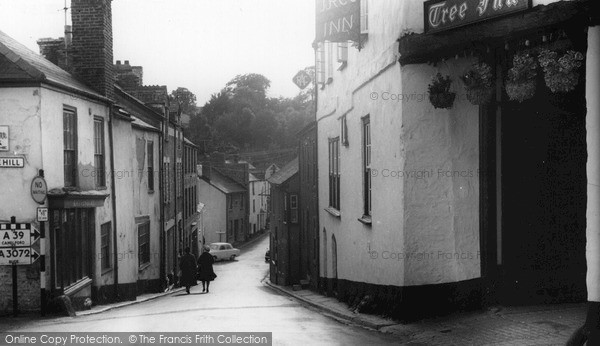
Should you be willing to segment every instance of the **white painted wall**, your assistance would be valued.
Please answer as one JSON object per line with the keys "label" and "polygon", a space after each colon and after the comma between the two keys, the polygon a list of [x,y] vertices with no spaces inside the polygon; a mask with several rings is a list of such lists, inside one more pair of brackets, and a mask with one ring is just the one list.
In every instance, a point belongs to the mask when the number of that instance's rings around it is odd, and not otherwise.
{"label": "white painted wall", "polygon": [[[470,105],[462,94],[451,111],[434,110],[427,97],[427,85],[438,70],[456,77],[469,62],[458,60],[438,69],[420,65],[401,68],[398,62],[397,40],[406,26],[402,24],[415,18],[422,24],[422,1],[369,1],[369,37],[362,50],[349,47],[347,68],[333,73],[333,82],[320,89],[318,103],[319,187],[321,250],[322,272],[332,278],[332,234],[336,237],[338,279],[387,285],[418,285],[460,281],[480,276],[478,225],[478,178],[438,178],[438,171],[464,170],[475,174],[478,166],[478,136],[477,107]],[[340,117],[345,114],[347,118],[349,146],[340,146],[341,198],[340,219],[323,210],[328,207],[328,138],[340,136]],[[357,220],[363,214],[361,117],[370,115],[372,143],[372,226],[365,226]],[[398,178],[398,174],[417,174],[425,169],[434,171],[433,179]],[[323,229],[327,230],[327,240],[323,239]]]}
{"label": "white painted wall", "polygon": [[[160,211],[159,172],[159,133],[144,131],[137,128],[133,128],[133,136],[130,137],[131,142],[131,147],[134,151],[133,168],[135,173],[133,183],[133,208],[131,217],[140,216],[148,216],[150,220],[150,266],[137,273],[137,280],[150,280],[160,278]],[[148,188],[148,162],[149,158],[148,147],[148,141],[153,141],[153,145],[154,153],[153,157],[154,185],[154,191],[150,192]]]}
{"label": "white painted wall", "polygon": [[600,93],[600,26],[589,27],[588,36],[588,47],[586,61],[586,90],[587,112],[586,123],[588,159],[587,166],[587,240],[586,256],[587,260],[587,279],[588,301],[600,302],[600,178],[600,102],[597,97]]}
{"label": "white painted wall", "polygon": [[253,233],[254,229],[254,225],[256,225],[256,231],[259,231],[265,227],[265,221],[258,218],[262,209],[265,214],[265,219],[266,221],[267,203],[267,199],[268,191],[267,182],[263,180],[256,180],[250,182],[250,195],[249,218],[250,228],[249,232]]}
{"label": "white painted wall", "polygon": [[[63,109],[65,105],[76,108],[78,121],[78,162],[80,187],[84,190],[95,189],[94,180],[89,171],[93,169],[94,148],[93,137],[93,115],[108,118],[108,109],[104,104],[52,88],[44,86],[21,88],[0,88],[0,124],[10,126],[10,152],[0,152],[0,156],[9,156],[24,157],[26,167],[14,169],[1,168],[0,188],[4,196],[15,196],[11,198],[0,199],[0,220],[9,221],[11,216],[15,216],[18,222],[31,222],[39,228],[36,218],[36,209],[39,205],[33,201],[30,195],[31,180],[37,175],[39,169],[44,169],[45,179],[49,189],[64,187],[63,148]],[[27,279],[19,286],[20,306],[23,310],[39,309],[39,297],[40,281],[39,277],[27,275]],[[95,219],[97,233],[95,253],[99,253],[100,235],[99,230],[102,223],[111,220],[111,200],[107,197],[103,207],[96,208]],[[101,277],[100,260],[97,260],[94,272],[94,284],[98,285],[105,281],[112,282],[112,276]],[[47,276],[46,287],[50,288],[50,260],[46,260],[46,270]],[[46,242],[47,255],[51,258],[52,252],[49,233]],[[39,272],[36,266],[22,266],[21,278],[25,276],[25,270],[32,268]],[[108,146],[105,166],[109,168]],[[6,301],[0,300],[0,310],[6,310],[2,304]],[[39,252],[40,241],[33,247]],[[6,288],[0,284],[0,291],[4,292]],[[2,266],[0,273],[8,268]],[[107,186],[110,192],[110,180]]]}
{"label": "white painted wall", "polygon": [[[415,175],[404,179],[404,253],[422,253],[423,259],[404,261],[407,285],[416,285],[459,281],[480,277],[479,230],[479,179],[478,175],[479,159],[479,135],[478,106],[474,106],[467,99],[458,77],[474,62],[463,59],[449,61],[436,67],[425,65],[409,65],[402,68],[403,94],[418,94],[421,100],[404,102],[402,111],[403,117],[402,140],[405,157],[404,171]],[[438,71],[454,80],[453,89],[457,95],[454,105],[450,110],[434,109],[427,97],[427,87],[431,79]]]}
{"label": "white painted wall", "polygon": [[[204,180],[200,178],[198,185],[199,202],[204,203],[205,207],[203,213],[203,220],[204,236],[207,244],[219,241],[219,234],[216,232],[227,232],[226,210],[227,212],[226,195],[219,190],[215,188]],[[221,240],[226,241],[226,235],[224,234]],[[201,233],[199,236],[199,241],[203,240]]]}

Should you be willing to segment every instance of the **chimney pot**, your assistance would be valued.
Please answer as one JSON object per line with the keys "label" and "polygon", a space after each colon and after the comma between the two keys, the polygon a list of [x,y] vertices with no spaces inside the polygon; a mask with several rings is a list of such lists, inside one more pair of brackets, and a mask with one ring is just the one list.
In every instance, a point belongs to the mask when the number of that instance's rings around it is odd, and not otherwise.
{"label": "chimney pot", "polygon": [[129,65],[129,60],[125,60],[124,63],[125,65]]}
{"label": "chimney pot", "polygon": [[121,65],[121,61],[119,60],[117,60],[116,63],[116,65]]}

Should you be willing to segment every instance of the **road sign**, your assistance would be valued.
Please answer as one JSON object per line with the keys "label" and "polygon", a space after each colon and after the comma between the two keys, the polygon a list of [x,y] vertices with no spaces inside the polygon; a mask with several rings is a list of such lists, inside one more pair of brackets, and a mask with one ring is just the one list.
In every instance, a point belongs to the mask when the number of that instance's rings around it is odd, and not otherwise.
{"label": "road sign", "polygon": [[39,204],[43,204],[45,202],[47,195],[47,186],[46,182],[44,178],[40,176],[36,176],[32,181],[31,186],[31,195],[34,200],[35,201]]}
{"label": "road sign", "polygon": [[24,166],[24,158],[20,157],[0,157],[0,168],[23,168]]}
{"label": "road sign", "polygon": [[0,126],[0,151],[9,151],[9,128],[10,127],[2,125],[4,126]]}
{"label": "road sign", "polygon": [[2,223],[0,226],[0,249],[12,247],[28,247],[32,245],[40,238],[40,234],[37,229],[28,223],[17,223],[13,224],[9,223]]}
{"label": "road sign", "polygon": [[40,222],[44,222],[48,221],[48,208],[46,207],[38,207],[37,210],[37,221]]}
{"label": "road sign", "polygon": [[40,256],[35,250],[28,247],[15,247],[11,248],[0,248],[0,265],[29,265],[34,263]]}
{"label": "road sign", "polygon": [[293,82],[301,89],[305,89],[311,82],[312,81],[310,76],[306,71],[302,70],[300,70],[293,78]]}

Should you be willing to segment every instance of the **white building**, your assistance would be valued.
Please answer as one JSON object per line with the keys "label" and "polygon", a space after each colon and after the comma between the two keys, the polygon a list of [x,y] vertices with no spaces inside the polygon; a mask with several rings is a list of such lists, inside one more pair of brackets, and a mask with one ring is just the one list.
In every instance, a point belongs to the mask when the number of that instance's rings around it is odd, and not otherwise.
{"label": "white building", "polygon": [[[597,189],[585,183],[585,110],[570,102],[587,103],[588,126],[597,127],[598,107],[592,93],[597,90],[598,76],[587,75],[587,83],[580,82],[564,103],[543,108],[554,95],[539,77],[535,97],[521,104],[508,100],[502,84],[514,55],[529,52],[537,57],[541,49],[553,49],[562,54],[569,48],[586,56],[588,71],[597,71],[597,27],[585,13],[589,2],[534,1],[529,11],[526,2],[510,2],[518,12],[488,17],[476,23],[444,29],[443,25],[475,16],[480,1],[448,2],[443,24],[436,22],[436,11],[424,17],[424,1],[362,0],[361,5],[361,50],[350,42],[317,44],[318,108],[318,150],[322,289],[349,303],[360,301],[377,311],[399,317],[415,317],[431,306],[434,311],[481,305],[483,301],[505,302],[526,301],[579,301],[585,298],[585,189],[590,197],[587,220],[597,226]],[[479,61],[493,66],[496,97],[486,106],[473,105],[467,98],[460,77]],[[436,109],[429,100],[428,87],[436,73],[450,76],[456,97],[450,109]],[[437,33],[425,32],[424,19],[433,20]],[[497,1],[486,10],[500,13],[503,1]],[[597,182],[597,161],[588,176]],[[554,217],[562,212],[569,217]],[[569,154],[560,151],[569,147]]]}
{"label": "white building", "polygon": [[267,210],[268,205],[267,204],[268,198],[270,194],[269,187],[269,183],[263,179],[259,179],[255,174],[249,173],[249,183],[250,211],[249,215],[250,219],[249,221],[250,227],[249,234],[253,234],[257,232],[262,231],[266,228]]}

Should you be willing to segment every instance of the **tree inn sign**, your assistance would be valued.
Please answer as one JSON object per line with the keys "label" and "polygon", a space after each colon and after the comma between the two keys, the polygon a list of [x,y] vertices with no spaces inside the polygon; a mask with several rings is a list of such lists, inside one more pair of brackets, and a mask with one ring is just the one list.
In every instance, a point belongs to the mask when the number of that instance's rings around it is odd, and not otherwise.
{"label": "tree inn sign", "polygon": [[425,33],[431,33],[438,32],[501,16],[531,8],[531,0],[429,0],[424,3],[425,27]]}
{"label": "tree inn sign", "polygon": [[315,42],[321,42],[325,41],[334,42],[360,41],[360,0],[316,0],[316,37]]}

